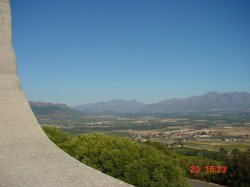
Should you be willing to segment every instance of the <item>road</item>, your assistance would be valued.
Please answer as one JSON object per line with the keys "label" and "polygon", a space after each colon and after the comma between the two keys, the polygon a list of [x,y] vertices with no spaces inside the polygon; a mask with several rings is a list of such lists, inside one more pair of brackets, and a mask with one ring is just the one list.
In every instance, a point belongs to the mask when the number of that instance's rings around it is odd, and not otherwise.
{"label": "road", "polygon": [[188,183],[193,187],[226,187],[224,186],[212,183],[201,181],[192,179],[188,179]]}

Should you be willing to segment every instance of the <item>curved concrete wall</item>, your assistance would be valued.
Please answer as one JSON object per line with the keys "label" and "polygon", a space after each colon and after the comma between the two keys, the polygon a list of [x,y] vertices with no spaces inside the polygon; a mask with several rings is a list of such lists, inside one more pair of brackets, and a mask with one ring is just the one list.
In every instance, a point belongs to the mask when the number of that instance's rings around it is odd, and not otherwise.
{"label": "curved concrete wall", "polygon": [[0,28],[0,66],[1,64],[0,70],[0,74],[16,74],[15,54],[12,48],[12,42],[11,23],[11,19],[9,1],[7,0],[1,0],[0,3]]}
{"label": "curved concrete wall", "polygon": [[88,186],[92,187],[97,186],[132,186],[111,177],[85,165],[66,154],[50,141],[44,133],[38,123],[30,108],[25,95],[22,91],[19,85],[19,80],[16,71],[15,56],[12,48],[11,33],[11,21],[9,0],[0,0],[0,186],[3,187],[40,187],[75,187]]}

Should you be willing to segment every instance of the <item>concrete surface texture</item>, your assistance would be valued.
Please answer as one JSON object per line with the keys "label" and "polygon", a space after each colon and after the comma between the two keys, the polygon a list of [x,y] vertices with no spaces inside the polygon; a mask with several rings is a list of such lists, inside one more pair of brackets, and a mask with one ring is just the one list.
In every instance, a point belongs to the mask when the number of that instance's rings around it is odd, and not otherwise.
{"label": "concrete surface texture", "polygon": [[19,83],[19,79],[16,72],[15,54],[12,48],[10,3],[9,0],[0,0],[0,186],[3,187],[50,187],[75,187],[116,186],[132,186],[119,180],[113,178],[94,169],[89,167],[66,154],[50,141],[44,133],[38,123],[30,108],[25,95],[21,89]]}

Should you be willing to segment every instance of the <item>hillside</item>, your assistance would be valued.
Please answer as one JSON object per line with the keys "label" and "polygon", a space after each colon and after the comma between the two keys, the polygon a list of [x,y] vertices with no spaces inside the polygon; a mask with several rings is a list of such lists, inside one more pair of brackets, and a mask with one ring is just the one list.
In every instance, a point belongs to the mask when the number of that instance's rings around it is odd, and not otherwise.
{"label": "hillside", "polygon": [[[199,180],[192,180],[188,179],[188,183],[192,186],[213,187],[220,186],[209,182],[235,187],[242,186],[248,186],[250,178],[249,174],[250,168],[250,152],[242,152],[236,149],[229,155],[223,148],[219,151],[198,150],[187,148],[169,149],[165,144],[154,141],[150,141],[142,142],[127,138],[104,134],[93,133],[91,134],[79,134],[75,136],[70,135],[54,127],[48,126],[43,126],[42,128],[50,139],[59,147],[73,157],[82,162],[102,172],[136,186],[182,186],[187,186],[185,177]],[[209,163],[210,167],[209,172],[205,169],[203,169],[196,173],[191,171],[192,166],[198,166],[202,168],[206,168]],[[215,171],[220,166],[227,168]]]}
{"label": "hillside", "polygon": [[126,101],[124,100],[110,100],[112,101],[105,102],[101,102],[83,105],[81,105],[74,107],[75,109],[88,113],[109,114],[126,113],[127,113],[131,114],[140,112],[144,110],[145,110],[146,105],[135,100]]}
{"label": "hillside", "polygon": [[226,93],[210,92],[200,96],[194,96],[182,99],[176,99],[176,98],[163,101],[153,104],[144,104],[139,102],[135,100],[128,101],[122,100],[113,100],[106,102],[101,102],[89,104],[81,105],[74,107],[76,109],[83,112],[91,114],[111,114],[118,113],[122,114],[145,113],[151,114],[154,113],[162,113],[185,112],[200,112],[223,111],[238,111],[250,109],[250,94],[246,92],[232,92]]}
{"label": "hillside", "polygon": [[44,120],[48,119],[53,120],[67,120],[73,118],[81,118],[84,114],[83,112],[73,109],[68,106],[64,104],[43,103],[41,102],[29,102],[32,110],[37,118],[39,119],[37,120]]}
{"label": "hillside", "polygon": [[152,104],[148,105],[148,111],[155,113],[174,112],[199,112],[222,111],[239,111],[243,110],[250,109],[250,94],[245,92],[232,92],[226,93],[210,92],[200,96],[194,96],[183,99],[173,99],[167,100],[154,104]]}
{"label": "hillside", "polygon": [[76,106],[72,108],[64,104],[59,104],[36,102],[30,102],[31,107],[36,116],[40,119],[44,119],[63,120],[73,118],[80,118],[84,115],[89,114],[159,114],[170,113],[211,112],[226,111],[224,112],[250,110],[250,94],[246,92],[232,92],[226,93],[210,92],[200,96],[194,96],[182,99],[173,98],[173,99],[166,100],[153,104],[146,104],[133,100],[125,101],[127,100],[113,100],[106,102],[100,102],[88,104],[80,105]]}

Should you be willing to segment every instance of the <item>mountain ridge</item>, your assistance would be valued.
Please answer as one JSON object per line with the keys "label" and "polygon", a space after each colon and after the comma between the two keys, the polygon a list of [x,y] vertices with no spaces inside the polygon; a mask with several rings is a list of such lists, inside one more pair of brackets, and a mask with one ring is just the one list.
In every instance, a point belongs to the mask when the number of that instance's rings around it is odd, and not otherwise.
{"label": "mountain ridge", "polygon": [[140,113],[162,113],[185,112],[197,112],[220,111],[236,111],[250,109],[250,93],[246,92],[233,92],[221,93],[214,91],[197,96],[191,96],[183,99],[175,98],[165,100],[155,103],[150,104],[146,104],[133,100],[125,101],[127,100],[112,100],[105,102],[99,102],[81,105],[73,107],[75,109],[81,111],[85,113],[100,114],[114,114],[125,113],[129,114]]}
{"label": "mountain ridge", "polygon": [[59,103],[54,104],[54,103],[36,102],[29,101],[31,108],[35,115],[38,119],[44,119],[42,118],[48,119],[59,120],[73,118],[80,118],[85,115],[83,112],[76,110],[70,107],[65,104]]}
{"label": "mountain ridge", "polygon": [[55,103],[34,102],[30,102],[31,107],[36,116],[44,118],[55,119],[59,119],[80,118],[83,116],[91,114],[153,114],[176,113],[204,112],[227,111],[237,111],[250,110],[250,93],[246,92],[233,92],[221,93],[213,91],[197,96],[192,96],[181,99],[179,98],[173,98],[150,104],[145,104],[136,100],[127,100],[115,99],[105,102],[98,102],[70,107],[65,104],[59,103],[53,104]]}

